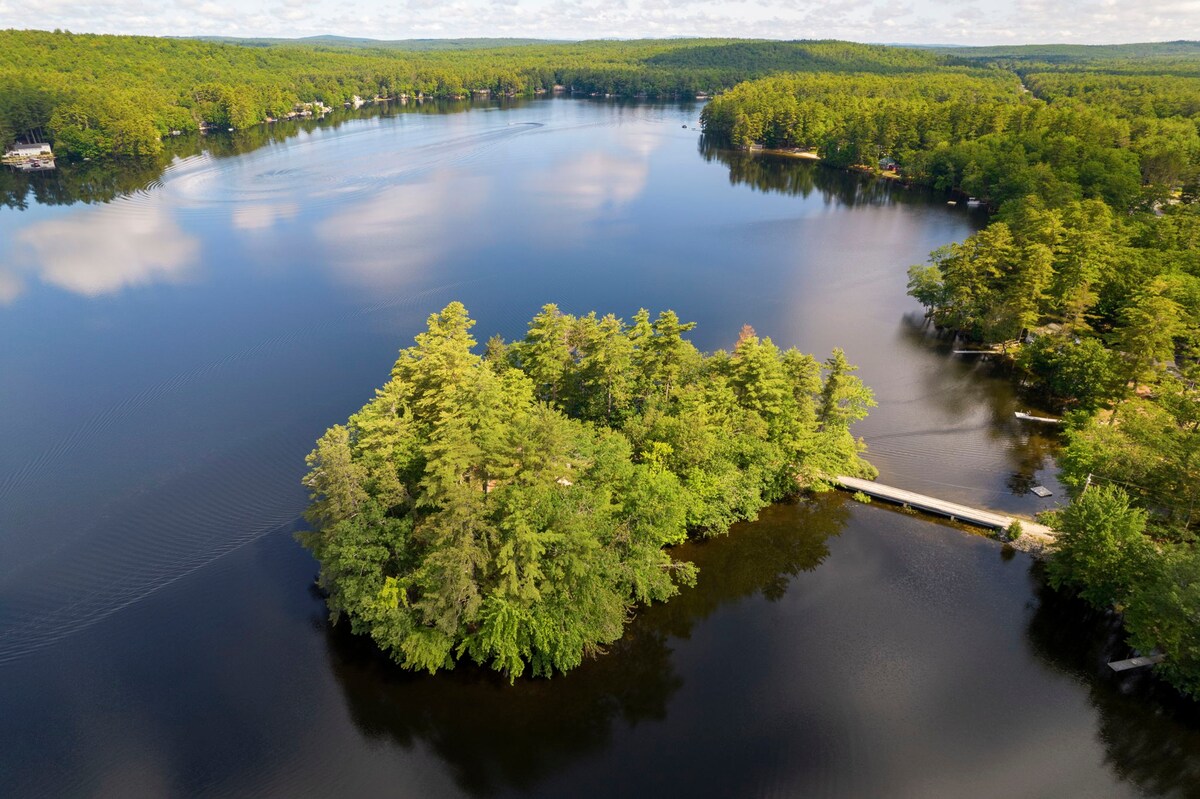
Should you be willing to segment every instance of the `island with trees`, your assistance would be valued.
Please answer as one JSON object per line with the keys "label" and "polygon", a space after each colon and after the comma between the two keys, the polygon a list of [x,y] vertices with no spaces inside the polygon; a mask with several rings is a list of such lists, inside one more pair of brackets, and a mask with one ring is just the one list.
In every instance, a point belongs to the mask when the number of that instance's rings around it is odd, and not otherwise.
{"label": "island with trees", "polygon": [[694,327],[669,310],[654,317],[641,309],[629,324],[612,315],[571,316],[548,304],[532,320],[524,338],[511,344],[493,336],[480,356],[466,309],[456,301],[428,319],[428,328],[400,353],[387,383],[348,422],[328,429],[309,456],[310,530],[299,537],[320,563],[320,583],[333,619],[346,618],[355,632],[369,636],[404,668],[434,672],[466,659],[515,677],[566,672],[620,638],[634,606],[667,600],[696,579],[696,568],[671,556],[671,547],[693,536],[723,535],[734,521],[754,518],[763,507],[806,490],[825,488],[833,474],[875,476],[850,428],[875,402],[839,349],[822,363],[744,327],[731,350],[702,355],[684,335]]}

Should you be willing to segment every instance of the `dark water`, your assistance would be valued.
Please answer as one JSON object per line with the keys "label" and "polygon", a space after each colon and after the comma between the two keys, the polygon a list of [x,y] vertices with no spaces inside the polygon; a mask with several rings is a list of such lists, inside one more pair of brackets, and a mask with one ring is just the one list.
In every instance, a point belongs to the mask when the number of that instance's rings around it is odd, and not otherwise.
{"label": "dark water", "polygon": [[881,403],[860,429],[886,482],[1007,510],[1030,513],[1050,505],[1026,489],[1053,482],[1053,440],[1012,418],[1025,405],[989,366],[949,354],[904,295],[905,267],[980,223],[936,198],[800,163],[705,151],[694,129],[698,108],[546,101],[444,114],[402,113],[296,129],[290,138],[213,141],[210,153],[177,160],[161,173],[117,174],[94,167],[2,187],[9,208],[0,209],[0,711],[0,793],[11,795],[460,795],[1049,796],[1200,795],[1200,723],[1193,708],[1165,698],[1151,681],[1109,679],[1102,663],[1123,651],[1111,622],[1044,591],[1028,558],[937,523],[837,497],[775,509],[723,539],[687,549],[703,571],[699,586],[668,605],[644,609],[612,652],[565,678],[510,686],[468,667],[438,678],[400,673],[342,630],[330,629],[311,584],[315,564],[290,539],[305,501],[297,481],[314,438],[363,403],[430,312],[460,298],[478,321],[477,334],[515,336],[545,301],[575,312],[672,308],[697,323],[702,348],[729,347],[746,321],[779,343],[822,354],[842,345]]}

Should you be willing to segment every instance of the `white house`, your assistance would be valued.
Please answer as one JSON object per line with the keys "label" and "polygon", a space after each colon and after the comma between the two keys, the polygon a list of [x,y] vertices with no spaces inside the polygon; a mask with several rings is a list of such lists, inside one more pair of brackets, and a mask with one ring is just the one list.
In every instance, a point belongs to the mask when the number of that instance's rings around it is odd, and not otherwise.
{"label": "white house", "polygon": [[53,155],[51,147],[48,143],[37,143],[29,144],[20,143],[12,145],[6,152],[5,159],[20,159],[37,158]]}

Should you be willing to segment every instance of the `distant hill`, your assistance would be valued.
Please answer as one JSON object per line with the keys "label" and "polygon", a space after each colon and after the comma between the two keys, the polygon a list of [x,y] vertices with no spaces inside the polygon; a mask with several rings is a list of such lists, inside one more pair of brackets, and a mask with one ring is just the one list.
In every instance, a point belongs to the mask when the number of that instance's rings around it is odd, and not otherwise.
{"label": "distant hill", "polygon": [[1099,59],[1114,59],[1160,57],[1200,57],[1200,41],[1176,40],[1178,41],[1108,45],[1041,44],[965,47],[947,46],[929,48],[947,55],[975,59],[1004,59],[1031,60],[1045,62],[1084,62]]}
{"label": "distant hill", "polygon": [[496,48],[566,43],[570,40],[560,40],[525,38],[474,38],[440,39],[433,38],[415,39],[385,40],[327,35],[308,36],[310,37],[286,38],[255,37],[251,38],[212,36],[180,37],[194,40],[251,47],[262,47],[293,44],[312,45],[338,48],[383,49],[412,51],[492,49]]}
{"label": "distant hill", "polygon": [[701,41],[693,45],[677,47],[645,59],[648,65],[673,68],[737,70],[748,75],[766,72],[810,72],[823,70],[844,71],[894,72],[929,69],[941,66],[946,59],[939,54],[883,45],[868,45],[829,40],[804,40],[782,41],[744,40],[728,42]]}
{"label": "distant hill", "polygon": [[930,51],[966,64],[983,65],[988,64],[1005,66],[1023,74],[1031,72],[1077,72],[1082,70],[1113,75],[1156,75],[1200,78],[1200,41],[1179,40],[1168,42],[1137,43],[1113,45],[1080,45],[1058,44],[972,47],[939,47]]}

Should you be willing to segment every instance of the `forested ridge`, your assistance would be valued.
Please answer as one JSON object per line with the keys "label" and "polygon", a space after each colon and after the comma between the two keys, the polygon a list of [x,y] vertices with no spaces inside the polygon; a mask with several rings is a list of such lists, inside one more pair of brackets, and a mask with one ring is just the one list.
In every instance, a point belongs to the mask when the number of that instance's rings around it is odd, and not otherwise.
{"label": "forested ridge", "polygon": [[761,508],[838,474],[875,475],[849,429],[875,402],[838,349],[823,363],[793,350],[783,351],[746,325],[730,350],[702,356],[684,335],[694,326],[668,311],[653,318],[643,309],[628,324],[612,315],[571,316],[548,304],[531,322],[525,338],[509,344],[494,336],[478,356],[466,308],[455,302],[431,317],[413,347],[402,350],[388,382],[345,424],[328,429],[308,458],[311,532],[299,536],[321,564],[319,581],[333,618],[346,617],[355,632],[369,635],[404,668],[437,671],[466,658],[514,677],[565,672],[620,637],[635,605],[667,600],[696,577],[693,565],[674,560],[669,547],[694,536],[723,535],[734,521],[754,518]]}
{"label": "forested ridge", "polygon": [[1190,40],[1112,45],[1026,45],[928,48],[933,52],[957,58],[967,63],[999,65],[1019,71],[1029,65],[1042,69],[1056,69],[1113,73],[1130,72],[1140,74],[1169,74],[1173,73],[1200,74],[1200,41]]}
{"label": "forested ridge", "polygon": [[735,145],[815,149],[829,165],[894,171],[904,181],[979,199],[993,211],[989,226],[961,243],[946,245],[910,271],[909,289],[939,328],[992,346],[1043,399],[1066,412],[1065,447],[1058,463],[1074,502],[1053,521],[1063,534],[1049,565],[1051,581],[1102,608],[1119,608],[1132,646],[1168,655],[1159,671],[1184,692],[1200,695],[1200,362],[1200,45],[1184,43],[1106,48],[996,48],[949,51],[966,64],[919,75],[780,75],[741,84],[710,103],[702,114],[707,133]]}
{"label": "forested ridge", "polygon": [[586,94],[661,97],[713,93],[748,79],[785,70],[852,69],[864,71],[907,71],[933,68],[945,58],[932,53],[841,42],[771,42],[728,40],[662,40],[524,44],[492,47],[432,48],[426,43],[369,43],[361,41],[232,42],[11,30],[0,32],[0,144],[29,135],[47,136],[63,154],[87,157],[154,155],[162,150],[162,137],[173,131],[195,131],[202,124],[241,129],[284,116],[300,102],[321,102],[337,108],[354,97],[466,98],[482,92],[498,95],[531,94],[561,86]]}

